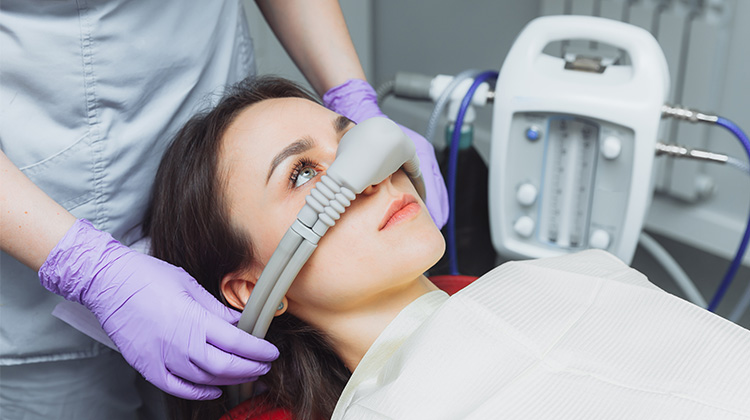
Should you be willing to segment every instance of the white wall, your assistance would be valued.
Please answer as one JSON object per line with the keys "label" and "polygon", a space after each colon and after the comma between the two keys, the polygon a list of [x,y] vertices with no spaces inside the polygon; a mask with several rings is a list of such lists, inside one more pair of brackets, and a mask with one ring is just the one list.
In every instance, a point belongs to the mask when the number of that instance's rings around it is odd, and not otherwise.
{"label": "white wall", "polygon": [[[379,83],[392,79],[397,71],[417,72],[429,75],[446,74],[454,75],[466,69],[499,70],[516,36],[528,22],[539,15],[539,1],[495,0],[379,0],[374,3],[374,59],[375,80]],[[389,116],[417,131],[424,133],[433,105],[388,98],[381,106]],[[489,155],[489,131],[491,123],[491,109],[477,109],[478,117],[475,130],[474,145],[484,157]],[[444,144],[438,140],[435,145],[439,148]]]}

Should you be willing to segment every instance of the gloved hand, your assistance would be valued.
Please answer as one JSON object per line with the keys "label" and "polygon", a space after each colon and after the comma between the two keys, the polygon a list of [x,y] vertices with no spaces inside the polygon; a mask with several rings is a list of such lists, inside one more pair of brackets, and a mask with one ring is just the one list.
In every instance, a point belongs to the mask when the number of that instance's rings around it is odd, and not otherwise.
{"label": "gloved hand", "polygon": [[[448,218],[449,206],[446,186],[437,163],[433,146],[421,135],[403,126],[398,125],[414,142],[420,162],[420,168],[424,178],[427,195],[425,204],[436,225],[441,229],[446,223]],[[376,116],[386,117],[378,107],[376,92],[368,82],[360,79],[350,79],[345,83],[329,90],[323,97],[323,102],[326,107],[356,122],[360,122]]]}
{"label": "gloved hand", "polygon": [[95,314],[104,329],[117,346],[127,361],[150,382],[168,393],[187,399],[216,399],[222,394],[216,386],[251,382],[269,370],[271,361],[278,357],[278,351],[272,344],[254,337],[234,327],[241,315],[220,303],[183,270],[160,260],[132,250],[113,239],[111,235],[97,230],[88,221],[78,220],[51,252],[39,271],[40,282],[47,289],[68,299],[82,304]]}

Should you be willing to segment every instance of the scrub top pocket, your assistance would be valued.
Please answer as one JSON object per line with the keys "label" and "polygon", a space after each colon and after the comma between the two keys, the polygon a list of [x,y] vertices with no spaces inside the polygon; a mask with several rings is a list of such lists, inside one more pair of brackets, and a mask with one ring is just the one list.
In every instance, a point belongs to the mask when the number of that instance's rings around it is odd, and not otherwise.
{"label": "scrub top pocket", "polygon": [[[72,212],[83,204],[91,201],[95,198],[94,171],[95,162],[91,142],[88,137],[83,137],[64,149],[36,163],[20,168],[25,175],[55,201],[67,210]],[[77,217],[90,217],[94,215],[77,215]]]}

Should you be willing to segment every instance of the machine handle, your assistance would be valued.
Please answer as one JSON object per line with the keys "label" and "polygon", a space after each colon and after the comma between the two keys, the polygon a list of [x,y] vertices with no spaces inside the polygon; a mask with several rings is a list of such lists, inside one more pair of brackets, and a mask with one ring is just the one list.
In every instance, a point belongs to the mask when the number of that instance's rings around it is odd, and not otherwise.
{"label": "machine handle", "polygon": [[[655,38],[646,30],[637,26],[605,18],[589,16],[567,15],[563,16],[558,15],[537,18],[528,23],[517,39],[512,48],[525,57],[527,68],[535,68],[534,63],[537,57],[543,53],[543,49],[551,42],[569,40],[587,40],[605,43],[621,49],[627,52],[631,59],[633,71],[633,83],[640,85],[638,86],[660,84],[662,80],[669,80],[668,67],[660,46]],[[657,76],[653,68],[660,68],[663,73]],[[654,64],[653,59],[662,61]],[[662,79],[648,81],[657,77]]]}

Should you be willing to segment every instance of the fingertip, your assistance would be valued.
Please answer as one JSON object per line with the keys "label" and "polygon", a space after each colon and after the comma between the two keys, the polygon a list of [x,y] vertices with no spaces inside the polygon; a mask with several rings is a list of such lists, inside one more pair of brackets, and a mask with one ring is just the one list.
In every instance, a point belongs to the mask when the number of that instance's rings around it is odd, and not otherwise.
{"label": "fingertip", "polygon": [[213,387],[209,389],[208,389],[206,393],[205,394],[205,398],[200,398],[200,400],[214,400],[219,398],[223,393],[221,389],[219,388]]}
{"label": "fingertip", "polygon": [[269,363],[275,361],[279,357],[280,353],[276,346],[266,340],[251,336],[255,341],[252,346],[249,346],[248,349],[252,349],[252,351],[242,357],[259,362],[265,362]]}
{"label": "fingertip", "polygon": [[218,398],[223,394],[220,388],[213,386],[197,385],[193,385],[191,393],[193,395],[182,398],[194,400],[214,400]]}
{"label": "fingertip", "polygon": [[225,327],[208,328],[206,338],[208,343],[228,353],[231,353],[246,359],[261,362],[271,362],[277,359],[279,355],[279,351],[274,345],[267,341],[254,336],[246,332],[235,327],[223,328]]}
{"label": "fingertip", "polygon": [[272,344],[264,340],[258,340],[258,345],[253,348],[251,353],[250,353],[241,357],[261,363],[267,363],[269,364],[274,361],[279,357],[280,353],[278,349]]}
{"label": "fingertip", "polygon": [[258,370],[257,376],[262,376],[268,373],[271,369],[271,364],[270,362],[268,363],[263,363],[259,364],[262,366]]}
{"label": "fingertip", "polygon": [[[232,379],[238,383],[249,382],[248,378],[256,378],[265,375],[271,370],[272,366],[270,362],[266,362],[250,361],[242,359],[238,359],[237,364],[234,365],[233,373],[240,375]],[[226,380],[229,378],[223,378]]]}
{"label": "fingertip", "polygon": [[264,353],[264,358],[260,359],[260,361],[271,362],[275,361],[279,357],[280,353],[277,347],[271,343],[267,341],[262,339],[258,339],[258,342],[262,344],[264,348],[263,349]]}
{"label": "fingertip", "polygon": [[194,384],[183,379],[172,375],[167,376],[165,385],[162,390],[177,397],[190,400],[211,400],[219,398],[222,394],[222,392],[220,388],[214,386],[200,385]]}

